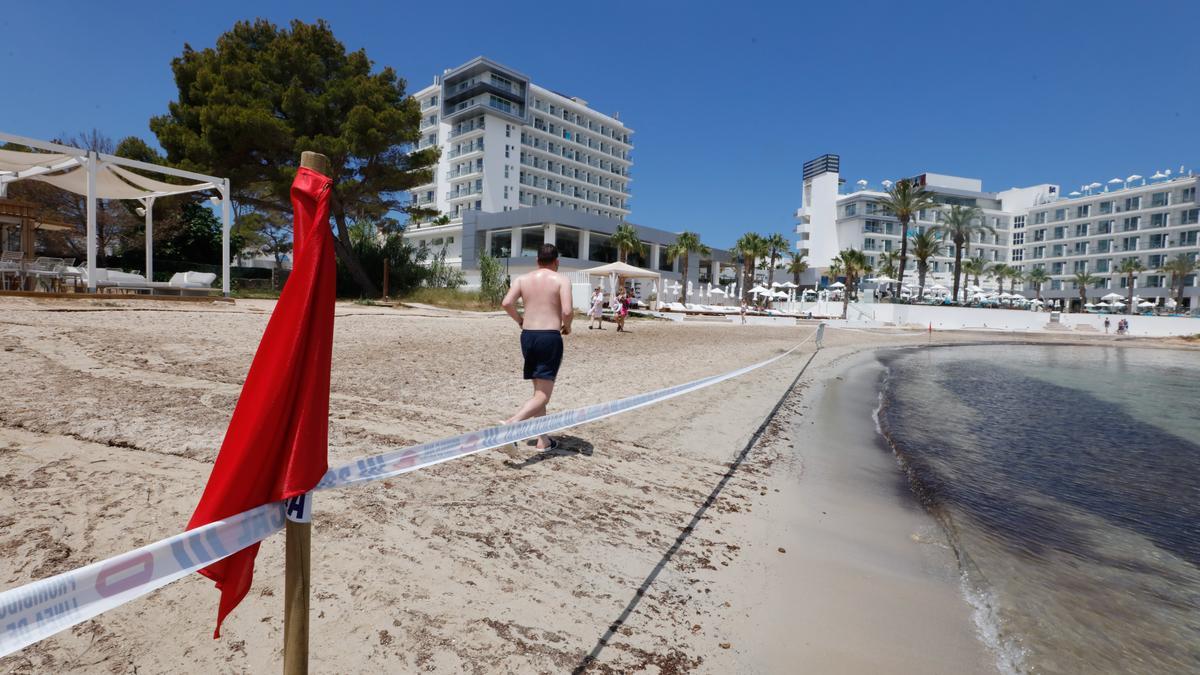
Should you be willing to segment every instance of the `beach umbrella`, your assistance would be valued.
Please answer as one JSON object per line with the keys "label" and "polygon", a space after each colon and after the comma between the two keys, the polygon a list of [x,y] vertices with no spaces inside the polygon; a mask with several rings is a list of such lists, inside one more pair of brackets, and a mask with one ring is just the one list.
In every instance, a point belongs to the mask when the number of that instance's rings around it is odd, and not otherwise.
{"label": "beach umbrella", "polygon": [[710,290],[710,294],[722,296],[728,295],[725,291],[718,287],[715,287]]}
{"label": "beach umbrella", "polygon": [[1012,298],[1021,300],[1025,300],[1027,299],[1023,294],[1019,293],[1010,294]]}
{"label": "beach umbrella", "polygon": [[828,285],[828,289],[840,289],[845,288],[845,284],[841,282],[837,282]]}
{"label": "beach umbrella", "polygon": [[770,290],[760,285],[758,285],[751,289],[748,293],[755,295],[762,295],[771,293]]}
{"label": "beach umbrella", "polygon": [[1085,303],[1084,307],[1087,308],[1093,308],[1097,305],[1096,304],[1090,302],[1086,303]]}
{"label": "beach umbrella", "polygon": [[772,282],[771,285],[772,288],[778,287],[782,285],[781,282]]}
{"label": "beach umbrella", "polygon": [[1155,306],[1155,303],[1147,301],[1144,301],[1137,304],[1138,308],[1150,308]]}
{"label": "beach umbrella", "polygon": [[789,289],[793,289],[798,288],[798,285],[790,281],[788,281],[781,284],[781,287]]}
{"label": "beach umbrella", "polygon": [[1167,299],[1164,306],[1168,309],[1173,309],[1177,307],[1177,302],[1172,299]]}
{"label": "beach umbrella", "polygon": [[1101,299],[1105,301],[1118,301],[1122,299],[1122,295],[1115,293],[1111,293],[1104,295]]}
{"label": "beach umbrella", "polygon": [[868,279],[868,281],[873,283],[882,284],[896,283],[898,280],[885,276],[873,277],[875,278]]}

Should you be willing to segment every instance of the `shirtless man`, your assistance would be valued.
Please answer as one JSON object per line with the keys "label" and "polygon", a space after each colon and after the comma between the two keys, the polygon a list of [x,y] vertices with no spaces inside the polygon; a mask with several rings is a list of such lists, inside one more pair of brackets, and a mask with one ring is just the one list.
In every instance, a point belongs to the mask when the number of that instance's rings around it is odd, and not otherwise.
{"label": "shirtless man", "polygon": [[[563,355],[562,336],[570,333],[573,316],[571,285],[566,276],[558,273],[558,249],[552,244],[543,244],[538,251],[538,269],[516,278],[502,302],[502,307],[522,329],[520,341],[524,360],[524,378],[533,382],[533,394],[505,424],[545,415]],[[546,436],[539,436],[536,448],[542,450],[556,448],[558,443]],[[518,299],[523,299],[524,315],[517,312],[516,305]]]}

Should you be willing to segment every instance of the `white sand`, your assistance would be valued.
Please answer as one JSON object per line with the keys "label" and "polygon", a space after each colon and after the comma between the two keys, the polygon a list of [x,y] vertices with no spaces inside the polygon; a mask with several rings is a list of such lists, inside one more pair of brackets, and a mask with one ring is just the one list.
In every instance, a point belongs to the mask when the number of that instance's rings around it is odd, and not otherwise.
{"label": "white sand", "polygon": [[[780,413],[671,557],[664,558],[812,353],[812,344],[769,370],[569,432],[564,453],[544,457],[530,447],[475,456],[404,477],[318,496],[314,526],[312,661],[314,672],[451,671],[563,672],[580,666],[661,564],[661,570],[589,668],[598,672],[963,672],[990,667],[957,588],[952,556],[933,523],[903,492],[895,462],[873,442],[871,387],[849,386],[838,378],[850,369],[871,367],[862,350],[930,340],[923,334],[832,331]],[[7,589],[174,534],[185,525],[209,471],[272,303],[243,301],[231,306],[112,301],[42,301],[2,298],[0,307],[0,588]],[[330,464],[483,426],[514,410],[526,395],[514,325],[504,317],[338,305],[333,377]],[[3,672],[272,671],[281,655],[282,536],[262,545],[253,591],[227,622],[222,640],[210,640],[218,595],[210,583],[196,575],[1,660]],[[812,327],[750,327],[633,321],[630,335],[581,329],[571,338],[552,409],[561,410],[714,374],[773,355],[803,339]],[[980,339],[935,333],[934,340]]]}

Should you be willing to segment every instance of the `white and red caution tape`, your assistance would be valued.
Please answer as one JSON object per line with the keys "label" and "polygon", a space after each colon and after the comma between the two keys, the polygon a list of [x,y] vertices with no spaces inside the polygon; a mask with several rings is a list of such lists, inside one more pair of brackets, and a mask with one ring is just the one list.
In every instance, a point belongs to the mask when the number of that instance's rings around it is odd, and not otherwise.
{"label": "white and red caution tape", "polygon": [[[281,530],[290,510],[309,513],[311,497],[301,496],[288,501],[271,503],[86,566],[0,593],[0,656],[4,656],[164,586]],[[820,345],[825,324],[820,324],[815,332],[790,349],[764,361],[723,374],[624,398],[511,424],[492,427],[360,459],[329,470],[315,489],[322,490],[343,487],[395,476],[542,435],[560,431],[677,397],[739,376],[779,361],[813,339]]]}

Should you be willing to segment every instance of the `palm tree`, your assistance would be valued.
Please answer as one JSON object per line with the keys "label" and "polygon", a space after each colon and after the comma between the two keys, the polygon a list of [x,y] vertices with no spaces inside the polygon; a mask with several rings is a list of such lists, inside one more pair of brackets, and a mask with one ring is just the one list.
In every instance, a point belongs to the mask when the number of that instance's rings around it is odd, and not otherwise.
{"label": "palm tree", "polygon": [[849,299],[852,291],[856,291],[858,284],[864,276],[871,272],[871,267],[864,253],[851,247],[840,252],[835,259],[835,264],[846,280],[846,287],[843,294],[843,307],[842,320],[847,318]]}
{"label": "palm tree", "polygon": [[[880,275],[895,279],[897,272],[897,262],[900,254],[894,250],[887,250],[878,255],[877,262],[876,272]],[[893,284],[888,284],[890,290]]]}
{"label": "palm tree", "polygon": [[930,258],[942,255],[944,250],[944,241],[931,230],[927,231],[912,235],[909,239],[913,255],[917,262],[917,267],[919,286],[918,299],[922,299]]}
{"label": "palm tree", "polygon": [[804,259],[803,255],[796,251],[792,251],[789,253],[791,260],[787,263],[786,271],[793,275],[793,283],[799,288],[801,275],[808,269],[808,264]]}
{"label": "palm tree", "polygon": [[1041,290],[1043,284],[1050,280],[1050,276],[1043,267],[1034,267],[1026,276],[1027,280],[1034,285],[1036,295],[1036,299],[1041,300]]}
{"label": "palm tree", "polygon": [[1080,312],[1084,312],[1087,301],[1086,295],[1088,286],[1096,283],[1100,279],[1085,271],[1074,273],[1073,280],[1078,290],[1080,299]]}
{"label": "palm tree", "polygon": [[746,233],[735,242],[734,251],[743,258],[744,263],[741,294],[743,301],[747,299],[750,287],[753,282],[757,261],[770,253],[767,240],[757,233]]}
{"label": "palm tree", "polygon": [[1146,268],[1138,258],[1133,257],[1122,260],[1117,270],[1118,273],[1125,275],[1127,280],[1128,294],[1127,313],[1132,314],[1134,309],[1133,297],[1134,293],[1134,279],[1137,274],[1146,270]]}
{"label": "palm tree", "polygon": [[980,283],[980,277],[988,271],[988,262],[981,256],[977,256],[967,260],[962,263],[964,275],[964,280],[969,280],[970,275],[974,277],[974,285],[978,287]]}
{"label": "palm tree", "polygon": [[790,242],[782,235],[778,233],[774,233],[765,238],[768,249],[768,255],[770,259],[767,286],[771,287],[774,282],[774,275],[777,261],[790,248]]}
{"label": "palm tree", "polygon": [[697,253],[702,256],[711,255],[711,248],[701,243],[699,234],[685,230],[679,234],[675,242],[666,248],[666,255],[669,261],[673,262],[676,258],[681,259],[682,278],[681,283],[681,302],[687,304],[687,294],[689,254]]}
{"label": "palm tree", "polygon": [[957,205],[952,205],[949,210],[944,212],[942,224],[937,225],[932,229],[943,234],[955,244],[955,253],[953,292],[956,300],[959,296],[962,255],[972,236],[976,233],[988,232],[995,235],[995,230],[984,222],[982,211],[977,207],[969,207]]}
{"label": "palm tree", "polygon": [[1171,288],[1176,289],[1176,302],[1177,311],[1182,311],[1186,277],[1196,273],[1198,264],[1195,254],[1179,253],[1176,257],[1170,260],[1162,266],[1162,272],[1171,274]]}
{"label": "palm tree", "polygon": [[621,263],[627,262],[627,257],[630,252],[637,252],[639,255],[646,256],[646,246],[640,239],[634,226],[628,223],[622,222],[618,226],[610,240],[611,244],[617,247],[618,251],[618,258]]}
{"label": "palm tree", "polygon": [[1015,271],[1007,265],[1003,263],[996,263],[989,268],[990,273],[997,283],[998,293],[1003,293],[1004,289],[1004,280],[1010,276]]}
{"label": "palm tree", "polygon": [[934,200],[933,194],[911,180],[903,179],[895,183],[888,191],[887,196],[879,201],[879,205],[887,212],[896,217],[900,223],[901,247],[899,260],[898,285],[902,287],[907,262],[908,226],[914,216],[923,210],[935,208],[937,204]]}

